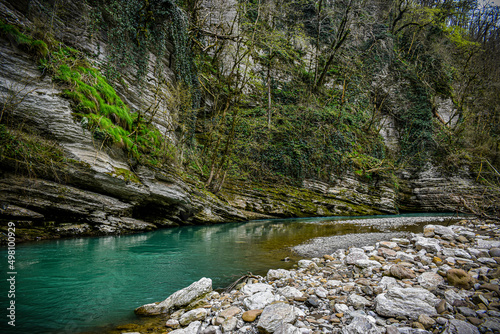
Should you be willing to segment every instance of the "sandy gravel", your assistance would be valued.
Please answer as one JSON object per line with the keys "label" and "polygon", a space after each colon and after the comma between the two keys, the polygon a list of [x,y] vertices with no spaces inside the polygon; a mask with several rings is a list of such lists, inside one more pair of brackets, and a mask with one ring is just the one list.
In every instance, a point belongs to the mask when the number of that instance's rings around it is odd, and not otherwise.
{"label": "sandy gravel", "polygon": [[310,222],[316,224],[356,224],[362,226],[376,226],[383,232],[377,233],[363,233],[314,238],[291,249],[300,256],[307,257],[320,257],[326,254],[330,254],[339,249],[347,249],[350,247],[362,247],[368,245],[372,245],[381,240],[389,240],[395,237],[406,237],[410,235],[410,232],[392,232],[396,229],[415,225],[431,224],[429,223],[443,224],[452,223],[457,221],[462,218],[450,215],[449,217],[444,216],[432,217],[396,217],[384,218],[362,219],[357,219],[338,221],[332,221]]}

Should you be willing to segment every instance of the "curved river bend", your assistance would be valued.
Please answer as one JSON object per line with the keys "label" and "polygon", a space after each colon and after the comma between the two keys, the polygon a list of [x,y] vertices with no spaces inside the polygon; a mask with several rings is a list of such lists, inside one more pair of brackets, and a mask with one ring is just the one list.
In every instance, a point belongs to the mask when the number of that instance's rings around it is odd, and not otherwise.
{"label": "curved river bend", "polygon": [[[2,317],[0,328],[2,333],[76,333],[124,323],[135,319],[133,309],[144,304],[163,300],[172,293],[187,286],[202,277],[212,277],[214,288],[225,287],[244,273],[265,274],[269,268],[290,268],[294,262],[281,262],[284,257],[298,258],[291,254],[290,247],[315,237],[355,233],[380,232],[382,227],[364,224],[342,223],[338,220],[355,217],[267,220],[205,226],[192,226],[167,229],[136,235],[46,241],[16,245],[16,328],[7,325],[6,316],[8,283],[5,276],[0,282]],[[2,275],[7,276],[7,249],[0,248]],[[404,226],[399,230],[420,231],[423,224]]]}

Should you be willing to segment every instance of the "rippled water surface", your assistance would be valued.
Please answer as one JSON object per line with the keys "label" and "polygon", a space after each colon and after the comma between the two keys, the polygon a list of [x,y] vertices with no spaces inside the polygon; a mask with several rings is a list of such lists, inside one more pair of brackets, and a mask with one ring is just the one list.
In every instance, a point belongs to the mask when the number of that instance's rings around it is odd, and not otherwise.
{"label": "rippled water surface", "polygon": [[[225,287],[245,273],[263,274],[270,268],[290,268],[294,262],[281,262],[284,257],[295,259],[288,248],[315,237],[355,233],[387,231],[387,227],[366,224],[342,223],[337,221],[348,217],[335,218],[265,220],[217,225],[172,228],[138,235],[46,241],[18,245],[16,251],[16,325],[15,330],[7,324],[4,310],[0,326],[0,333],[75,333],[91,330],[101,326],[118,325],[134,319],[133,309],[144,304],[163,300],[172,293],[203,277],[213,278],[214,288]],[[0,281],[1,309],[8,308],[6,277]],[[3,247],[0,251],[2,275],[7,276],[7,250]],[[400,225],[399,229],[419,231],[421,224],[409,227]],[[386,216],[392,218],[402,216]]]}

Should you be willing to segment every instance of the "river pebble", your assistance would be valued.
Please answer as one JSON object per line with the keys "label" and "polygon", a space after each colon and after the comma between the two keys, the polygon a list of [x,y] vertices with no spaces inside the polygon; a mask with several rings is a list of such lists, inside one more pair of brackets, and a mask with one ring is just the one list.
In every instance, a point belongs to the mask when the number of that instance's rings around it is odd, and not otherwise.
{"label": "river pebble", "polygon": [[169,314],[162,332],[183,333],[282,333],[286,334],[353,333],[482,333],[487,334],[500,333],[500,290],[499,285],[500,227],[491,221],[482,221],[471,219],[452,226],[426,225],[422,234],[376,240],[371,244],[333,250],[330,244],[325,247],[325,254],[308,260],[301,260],[296,268],[291,270],[270,270],[265,277],[255,276],[246,278],[230,292],[211,293],[185,307],[189,312]]}

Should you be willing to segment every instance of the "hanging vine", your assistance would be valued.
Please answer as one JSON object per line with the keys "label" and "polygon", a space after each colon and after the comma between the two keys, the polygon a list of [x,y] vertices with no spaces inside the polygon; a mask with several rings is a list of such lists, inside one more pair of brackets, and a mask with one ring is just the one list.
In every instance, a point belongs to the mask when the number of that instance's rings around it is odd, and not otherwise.
{"label": "hanging vine", "polygon": [[148,69],[150,51],[156,55],[156,66],[161,68],[162,64],[161,60],[167,52],[167,38],[171,41],[174,47],[173,68],[177,79],[185,84],[191,92],[192,100],[192,105],[188,108],[192,110],[184,123],[193,137],[196,125],[197,112],[201,103],[201,95],[196,68],[193,58],[188,31],[188,21],[187,16],[182,9],[177,5],[175,0],[133,0],[127,1],[115,0],[108,3],[100,0],[88,0],[90,5],[102,12],[102,18],[101,26],[107,34],[107,42],[109,47],[106,75],[110,78],[118,78],[125,69],[132,67],[136,70],[136,78],[139,85],[143,85]]}

